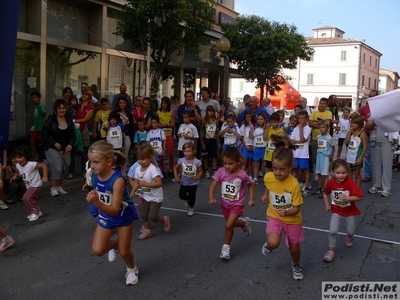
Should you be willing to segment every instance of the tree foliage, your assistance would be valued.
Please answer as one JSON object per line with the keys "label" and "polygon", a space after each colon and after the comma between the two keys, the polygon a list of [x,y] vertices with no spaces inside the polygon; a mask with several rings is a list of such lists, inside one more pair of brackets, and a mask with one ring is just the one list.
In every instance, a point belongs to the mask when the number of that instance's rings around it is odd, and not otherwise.
{"label": "tree foliage", "polygon": [[228,53],[233,63],[237,64],[239,73],[245,78],[253,83],[257,79],[257,87],[261,87],[261,98],[263,98],[264,87],[267,86],[267,90],[273,93],[274,89],[279,89],[276,79],[280,76],[286,77],[282,73],[283,68],[292,69],[296,68],[297,59],[309,60],[314,51],[307,44],[303,36],[297,33],[297,28],[293,25],[283,24],[276,22],[271,22],[261,17],[252,15],[250,16],[240,16],[235,24],[221,24],[224,31],[224,36],[230,40],[231,44],[231,48]]}
{"label": "tree foliage", "polygon": [[117,20],[117,27],[116,34],[122,36],[124,39],[132,41],[134,46],[144,54],[149,44],[151,51],[151,57],[154,61],[155,71],[152,82],[152,99],[156,98],[158,90],[158,82],[162,79],[162,75],[170,62],[173,54],[182,55],[185,50],[192,50],[198,48],[198,45],[206,43],[205,32],[211,30],[215,15],[215,11],[213,7],[215,1],[191,0],[128,0],[122,11],[118,12],[116,16]]}

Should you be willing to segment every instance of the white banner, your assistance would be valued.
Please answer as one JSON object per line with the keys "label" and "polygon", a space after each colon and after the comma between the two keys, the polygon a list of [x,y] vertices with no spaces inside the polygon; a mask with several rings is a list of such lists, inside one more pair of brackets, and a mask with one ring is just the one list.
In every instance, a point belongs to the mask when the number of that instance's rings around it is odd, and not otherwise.
{"label": "white banner", "polygon": [[391,132],[400,131],[400,89],[399,89],[374,97],[368,99],[368,103],[370,107],[371,117],[379,128],[385,132]]}

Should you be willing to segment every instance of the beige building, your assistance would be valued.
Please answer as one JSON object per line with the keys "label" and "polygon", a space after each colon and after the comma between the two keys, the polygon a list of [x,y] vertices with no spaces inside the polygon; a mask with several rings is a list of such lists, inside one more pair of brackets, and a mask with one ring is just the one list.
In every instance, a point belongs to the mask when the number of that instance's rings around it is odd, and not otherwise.
{"label": "beige building", "polygon": [[394,90],[398,88],[399,75],[397,72],[384,69],[381,68],[379,71],[379,85],[378,90],[379,94],[387,93],[388,92]]}

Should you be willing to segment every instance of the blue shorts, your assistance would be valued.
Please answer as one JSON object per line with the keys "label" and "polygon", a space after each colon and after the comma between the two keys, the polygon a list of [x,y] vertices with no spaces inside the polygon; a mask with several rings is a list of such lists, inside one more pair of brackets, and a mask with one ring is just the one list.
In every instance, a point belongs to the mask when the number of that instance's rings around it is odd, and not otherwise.
{"label": "blue shorts", "polygon": [[253,160],[253,151],[248,151],[246,147],[243,146],[241,150],[242,157],[248,160]]}
{"label": "blue shorts", "polygon": [[123,227],[130,226],[133,222],[135,220],[139,219],[136,209],[133,203],[128,203],[128,206],[121,205],[121,208],[119,212],[116,216],[110,216],[101,211],[99,211],[98,221],[98,225],[104,228],[109,229],[114,229],[117,227]]}
{"label": "blue shorts", "polygon": [[264,156],[266,147],[254,147],[253,150],[253,160],[259,162],[263,162],[264,160]]}
{"label": "blue shorts", "polygon": [[294,169],[309,169],[309,158],[294,158]]}

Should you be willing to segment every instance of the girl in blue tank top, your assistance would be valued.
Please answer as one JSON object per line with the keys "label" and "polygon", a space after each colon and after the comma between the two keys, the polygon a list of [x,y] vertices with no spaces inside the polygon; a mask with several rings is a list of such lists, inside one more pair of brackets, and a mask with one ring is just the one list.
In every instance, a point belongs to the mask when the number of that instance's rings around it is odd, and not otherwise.
{"label": "girl in blue tank top", "polygon": [[[101,256],[108,252],[108,258],[110,262],[114,261],[118,253],[125,261],[127,266],[126,281],[126,285],[134,285],[138,283],[138,269],[134,262],[134,255],[130,248],[134,225],[133,221],[138,218],[134,205],[128,194],[127,184],[121,173],[115,169],[125,164],[126,159],[121,152],[115,151],[112,145],[103,140],[93,143],[89,149],[89,158],[92,171],[92,188],[89,192],[86,198],[88,202],[95,206],[99,212],[98,223],[96,227],[92,243],[92,250],[95,255]],[[116,229],[118,237],[115,241],[110,239]]]}

